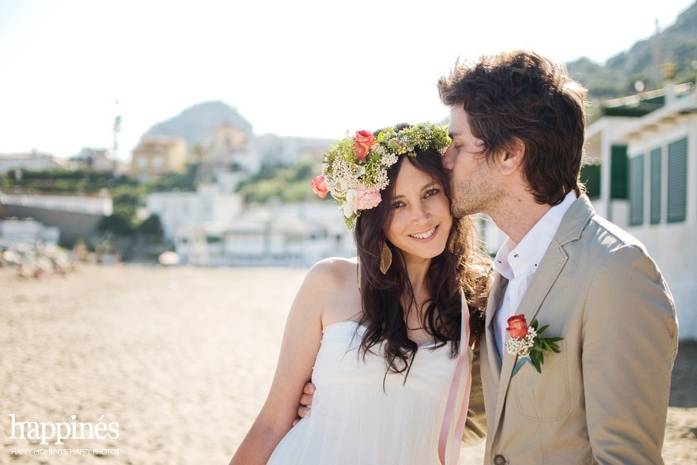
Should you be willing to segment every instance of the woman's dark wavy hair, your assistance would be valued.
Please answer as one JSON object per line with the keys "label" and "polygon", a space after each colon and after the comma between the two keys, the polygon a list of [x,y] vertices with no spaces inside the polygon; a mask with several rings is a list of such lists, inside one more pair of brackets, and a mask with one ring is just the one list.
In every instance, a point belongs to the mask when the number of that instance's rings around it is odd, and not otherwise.
{"label": "woman's dark wavy hair", "polygon": [[[442,165],[441,154],[434,149],[422,150],[416,149],[416,156],[398,156],[398,162],[388,169],[389,185],[382,193],[382,201],[377,207],[361,212],[354,232],[360,266],[360,285],[363,310],[360,323],[366,327],[360,347],[364,357],[375,346],[385,341],[384,349],[387,368],[383,382],[383,389],[388,372],[405,373],[404,378],[405,383],[418,348],[417,344],[408,338],[402,302],[407,301],[410,307],[415,304],[415,298],[401,251],[386,239],[384,228],[390,218],[392,200],[394,196],[394,182],[401,166],[407,158],[415,167],[431,176],[440,183],[450,200],[450,192],[448,176]],[[436,348],[451,342],[451,357],[458,355],[461,324],[461,310],[460,289],[463,289],[470,309],[471,340],[476,342],[483,328],[483,313],[486,305],[490,260],[485,254],[472,220],[468,216],[460,219],[454,219],[445,250],[432,260],[426,277],[430,298],[424,305],[424,329],[436,339]],[[384,242],[390,248],[393,258],[391,267],[385,275],[379,270],[380,254]],[[402,124],[395,127],[399,131],[409,126]]]}

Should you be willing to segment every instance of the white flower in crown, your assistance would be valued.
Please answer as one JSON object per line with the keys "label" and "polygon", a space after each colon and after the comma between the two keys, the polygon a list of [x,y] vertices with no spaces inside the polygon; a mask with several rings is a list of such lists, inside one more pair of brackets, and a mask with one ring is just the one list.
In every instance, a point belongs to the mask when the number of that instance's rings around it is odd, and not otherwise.
{"label": "white flower in crown", "polygon": [[352,189],[347,191],[346,192],[345,199],[342,206],[344,217],[349,218],[355,214],[357,210],[357,203],[358,199],[357,192]]}
{"label": "white flower in crown", "polygon": [[389,167],[395,164],[398,160],[397,155],[393,153],[387,153],[382,157],[381,162],[385,167]]}
{"label": "white flower in crown", "polygon": [[330,148],[324,158],[322,174],[312,179],[312,190],[323,199],[329,192],[338,203],[349,229],[353,229],[361,211],[374,208],[381,203],[381,193],[389,184],[388,169],[396,163],[400,155],[415,156],[415,150],[433,149],[441,153],[450,143],[450,139],[445,128],[429,123],[424,123],[414,126],[409,126],[398,131],[393,127],[382,130],[375,136],[367,131],[357,131],[355,136],[344,138]]}

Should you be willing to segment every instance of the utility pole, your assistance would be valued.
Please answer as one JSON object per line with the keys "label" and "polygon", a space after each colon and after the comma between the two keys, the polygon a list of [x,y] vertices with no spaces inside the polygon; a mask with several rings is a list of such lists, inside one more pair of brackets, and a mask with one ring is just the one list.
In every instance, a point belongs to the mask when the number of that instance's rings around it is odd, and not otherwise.
{"label": "utility pole", "polygon": [[115,115],[112,130],[113,139],[112,142],[111,157],[113,165],[113,171],[115,172],[117,167],[118,159],[118,140],[119,134],[121,130],[121,124],[122,118],[120,114],[119,107],[119,103],[118,99],[115,103]]}
{"label": "utility pole", "polygon": [[660,27],[658,17],[655,20],[655,33],[653,43],[653,52],[654,70],[655,88],[658,89],[661,87],[664,80],[662,70],[663,62],[661,50]]}

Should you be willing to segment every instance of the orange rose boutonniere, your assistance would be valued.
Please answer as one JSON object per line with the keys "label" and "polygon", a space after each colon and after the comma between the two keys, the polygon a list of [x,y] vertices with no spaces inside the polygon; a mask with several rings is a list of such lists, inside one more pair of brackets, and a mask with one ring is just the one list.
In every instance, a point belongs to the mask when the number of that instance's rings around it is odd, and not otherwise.
{"label": "orange rose boutonniere", "polygon": [[530,362],[540,374],[545,352],[559,353],[560,349],[557,343],[564,338],[558,337],[542,337],[549,325],[539,327],[538,321],[534,320],[528,325],[524,314],[519,314],[511,316],[507,321],[508,323],[507,331],[509,336],[505,343],[506,352],[519,357],[513,369],[513,375],[515,375],[525,363]]}

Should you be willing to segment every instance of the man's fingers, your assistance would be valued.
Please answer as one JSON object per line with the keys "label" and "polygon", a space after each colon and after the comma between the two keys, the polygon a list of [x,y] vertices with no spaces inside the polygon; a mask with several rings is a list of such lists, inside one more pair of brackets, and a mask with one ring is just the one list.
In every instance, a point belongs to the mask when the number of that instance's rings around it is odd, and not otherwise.
{"label": "man's fingers", "polygon": [[310,406],[312,403],[313,396],[308,394],[303,394],[300,399],[300,401],[301,405],[306,406]]}
{"label": "man's fingers", "polygon": [[315,386],[310,382],[305,384],[303,390],[303,394],[301,395],[300,402],[301,405],[298,409],[298,413],[299,417],[304,418],[309,412],[309,407],[311,406],[312,402],[313,395],[315,391]]}

